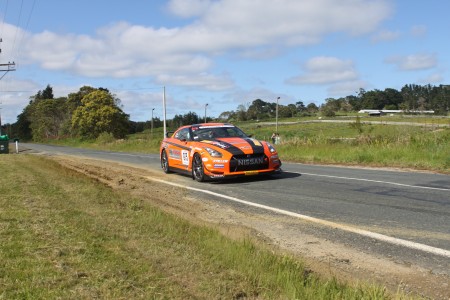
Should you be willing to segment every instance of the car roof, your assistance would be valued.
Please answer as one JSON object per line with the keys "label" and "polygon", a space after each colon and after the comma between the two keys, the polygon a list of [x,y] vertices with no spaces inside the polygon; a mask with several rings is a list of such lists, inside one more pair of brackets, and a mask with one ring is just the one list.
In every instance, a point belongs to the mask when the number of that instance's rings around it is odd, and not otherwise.
{"label": "car roof", "polygon": [[236,127],[232,124],[228,123],[219,123],[215,122],[217,123],[202,123],[187,125],[179,127],[177,130],[185,128],[198,127],[196,128],[214,127],[223,127],[221,126],[228,127]]}
{"label": "car roof", "polygon": [[194,127],[205,127],[212,126],[210,127],[225,126],[235,126],[229,123],[200,123],[198,124],[193,124],[189,126]]}

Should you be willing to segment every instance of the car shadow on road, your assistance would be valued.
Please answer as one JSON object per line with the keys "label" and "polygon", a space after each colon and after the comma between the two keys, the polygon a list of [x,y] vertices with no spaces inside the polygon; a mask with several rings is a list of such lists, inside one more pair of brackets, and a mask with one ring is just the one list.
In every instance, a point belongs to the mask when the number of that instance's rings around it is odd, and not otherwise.
{"label": "car shadow on road", "polygon": [[288,172],[282,171],[282,172],[269,175],[248,176],[246,177],[239,177],[216,181],[212,181],[209,183],[216,184],[226,184],[247,183],[251,182],[270,181],[286,179],[301,177],[301,174],[299,173]]}

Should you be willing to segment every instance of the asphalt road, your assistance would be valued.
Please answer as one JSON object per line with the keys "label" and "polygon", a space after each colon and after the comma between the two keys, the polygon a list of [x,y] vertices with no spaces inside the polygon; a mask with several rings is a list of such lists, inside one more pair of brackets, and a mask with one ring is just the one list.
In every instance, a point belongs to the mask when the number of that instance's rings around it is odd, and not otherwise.
{"label": "asphalt road", "polygon": [[[214,183],[197,183],[187,176],[173,174],[173,182],[183,185],[217,193],[218,201],[239,200],[233,205],[245,206],[247,202],[256,209],[273,209],[270,213],[292,214],[312,219],[323,227],[317,233],[359,248],[402,261],[413,261],[435,273],[450,275],[450,175],[361,168],[352,168],[297,164],[283,162],[283,173],[268,179],[254,178]],[[111,160],[153,169],[160,169],[159,155],[154,154],[141,154],[106,152],[100,151],[34,144],[26,144],[25,147],[51,154],[65,154],[105,160]]]}

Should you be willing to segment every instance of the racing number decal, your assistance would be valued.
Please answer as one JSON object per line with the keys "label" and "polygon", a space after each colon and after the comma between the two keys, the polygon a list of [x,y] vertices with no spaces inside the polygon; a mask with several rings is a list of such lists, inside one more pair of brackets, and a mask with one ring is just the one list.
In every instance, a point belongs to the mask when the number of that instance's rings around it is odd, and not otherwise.
{"label": "racing number decal", "polygon": [[185,165],[189,165],[189,151],[185,150],[180,151],[182,152],[182,164]]}

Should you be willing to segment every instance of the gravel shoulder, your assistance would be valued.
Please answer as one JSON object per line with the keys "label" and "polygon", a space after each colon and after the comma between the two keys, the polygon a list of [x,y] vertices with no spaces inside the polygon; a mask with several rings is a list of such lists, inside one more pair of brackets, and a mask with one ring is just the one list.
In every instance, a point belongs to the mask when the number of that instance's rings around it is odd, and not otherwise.
{"label": "gravel shoulder", "polygon": [[223,201],[219,201],[211,196],[194,194],[190,191],[160,183],[150,182],[153,177],[173,182],[177,180],[178,175],[167,175],[160,171],[155,171],[119,163],[66,156],[49,156],[64,167],[77,171],[97,180],[115,189],[129,193],[133,196],[145,199],[165,211],[178,215],[195,223],[216,227],[224,234],[232,238],[250,237],[256,241],[276,251],[300,257],[311,271],[324,276],[336,276],[339,280],[355,283],[365,282],[381,284],[394,293],[400,290],[406,294],[417,295],[433,299],[450,299],[450,277],[440,274],[434,274],[428,270],[412,264],[377,256],[367,252],[355,249],[348,244],[341,243],[318,234],[322,229],[315,225],[308,222],[274,214],[269,214],[242,206],[232,205]]}

